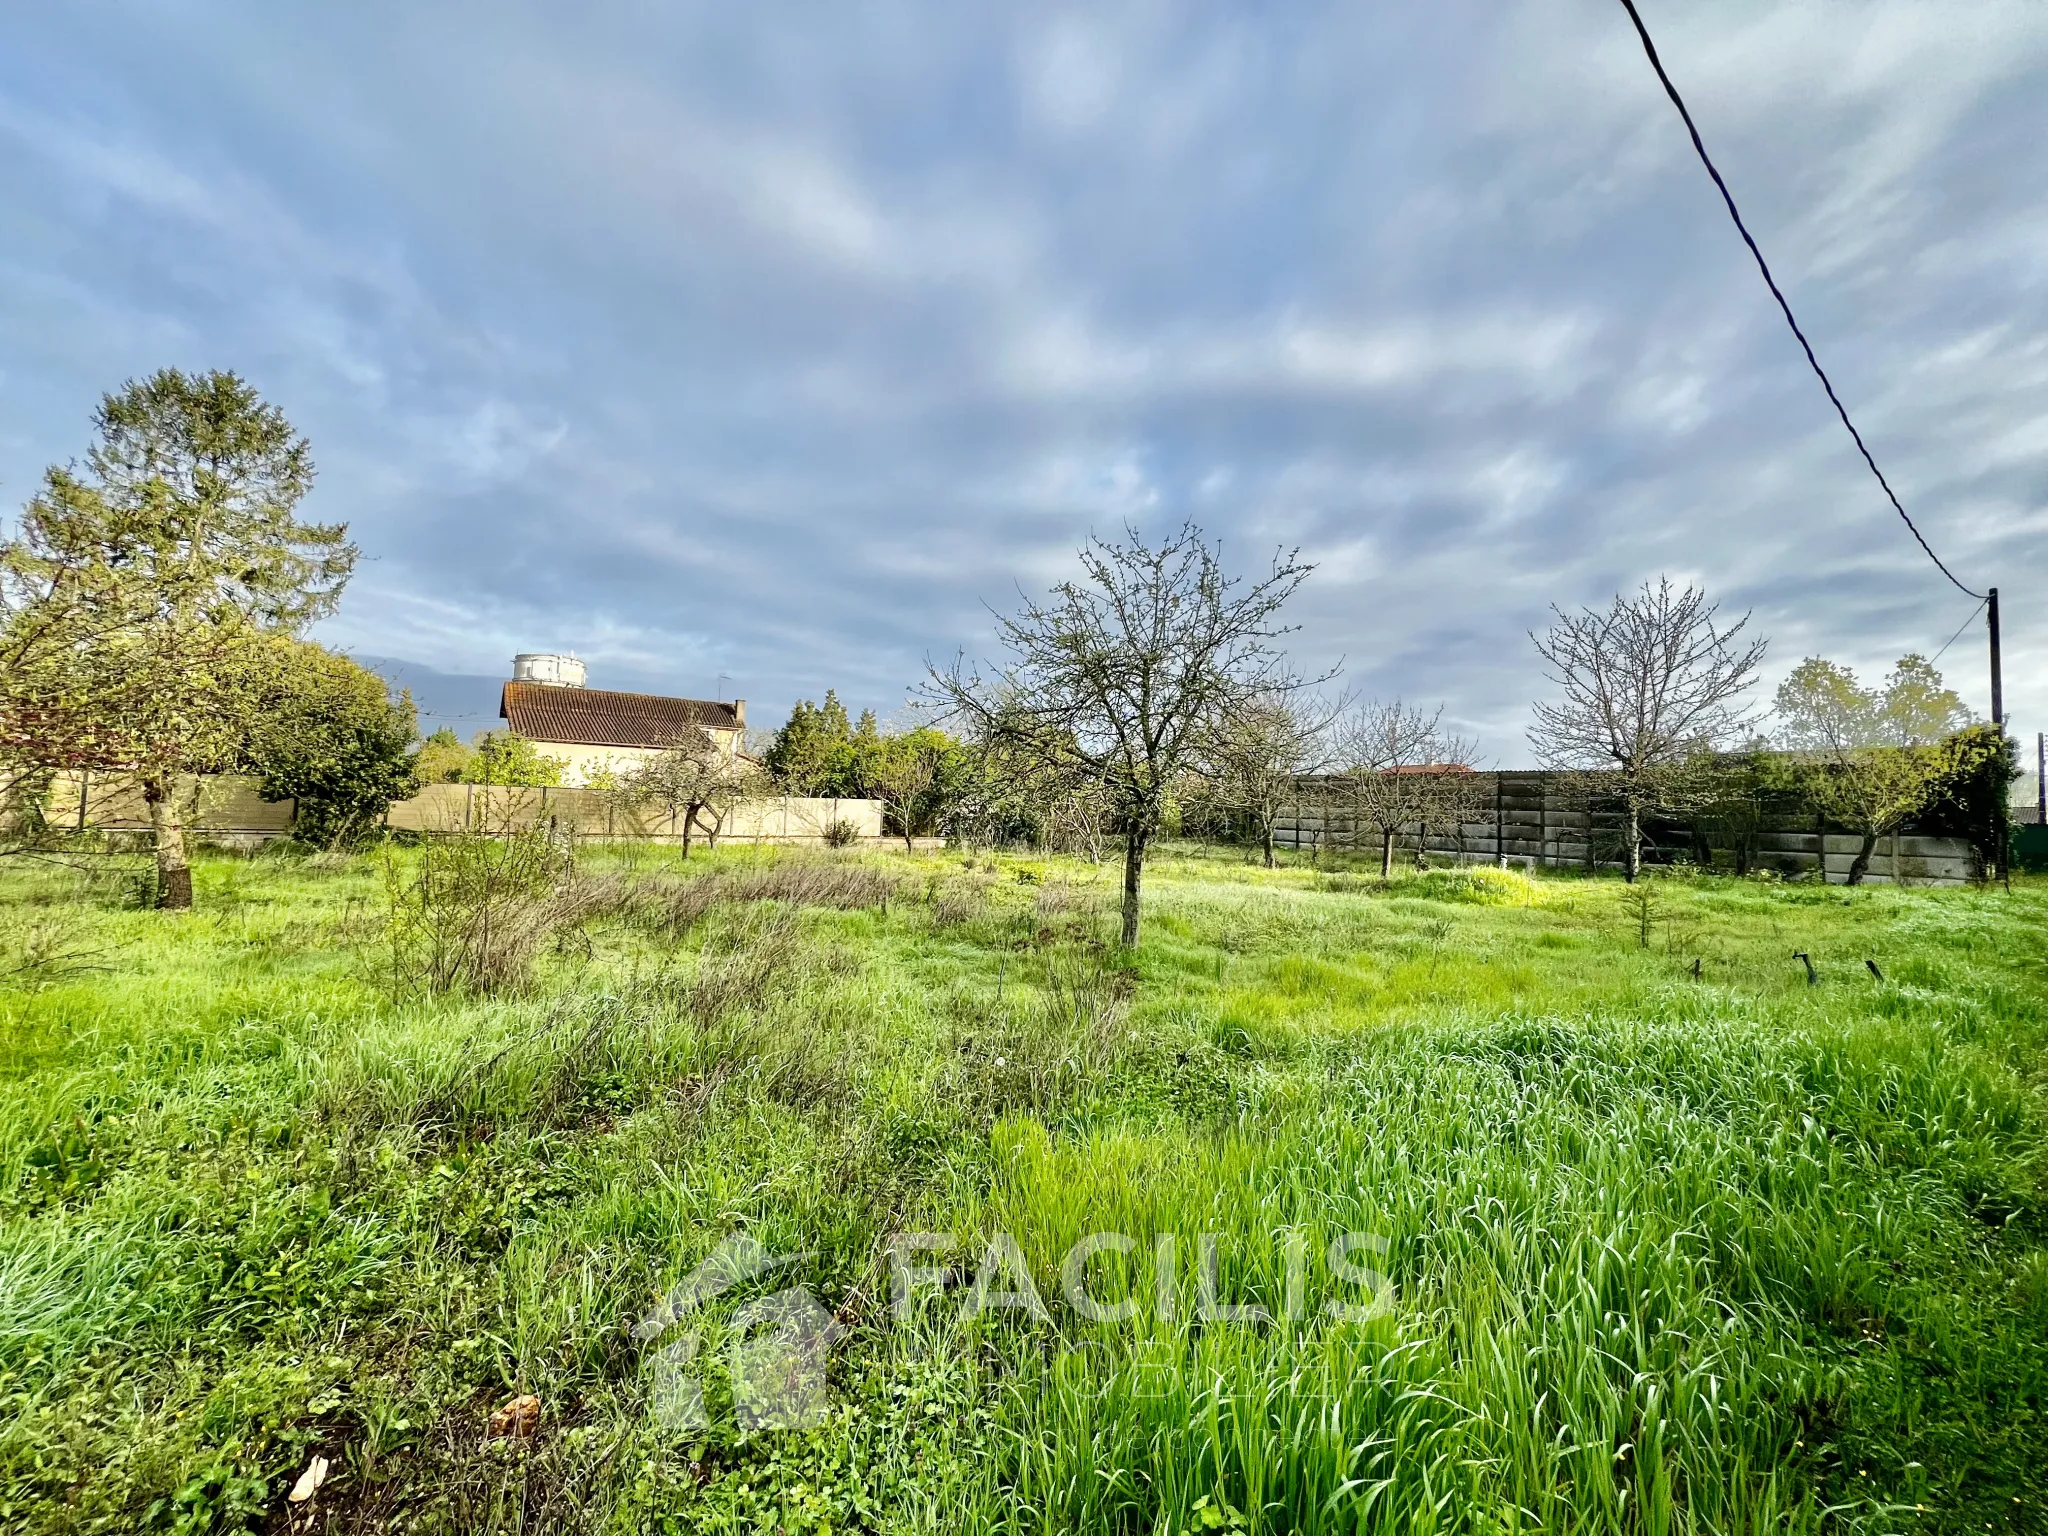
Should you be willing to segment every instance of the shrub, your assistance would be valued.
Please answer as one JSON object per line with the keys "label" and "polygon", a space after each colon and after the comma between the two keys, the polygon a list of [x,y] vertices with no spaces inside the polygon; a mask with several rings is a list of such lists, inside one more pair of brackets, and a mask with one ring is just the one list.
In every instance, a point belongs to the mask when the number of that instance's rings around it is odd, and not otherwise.
{"label": "shrub", "polygon": [[538,827],[499,838],[466,832],[425,841],[409,875],[395,857],[386,863],[393,990],[434,996],[454,992],[497,993],[522,991],[531,981],[533,967],[545,943],[588,919],[629,905],[634,893],[629,881],[579,879],[567,847]]}
{"label": "shrub", "polygon": [[560,761],[540,753],[531,741],[507,732],[484,732],[477,738],[474,755],[460,768],[460,781],[465,783],[517,787],[544,787],[560,785],[563,766]]}
{"label": "shrub", "polygon": [[294,837],[321,848],[340,848],[376,837],[389,804],[417,792],[411,748],[417,721],[409,694],[392,701],[385,680],[354,662],[308,641],[272,641],[254,675],[243,764],[260,776],[263,799],[294,801]]}
{"label": "shrub", "polygon": [[1970,842],[1980,867],[1987,872],[1996,867],[2000,850],[2008,836],[2010,785],[2019,774],[2014,741],[1995,726],[1975,725],[1950,735],[1937,750],[1939,767],[1923,810],[1915,817],[1915,827],[1924,833],[1961,836]]}
{"label": "shrub", "polygon": [[430,784],[462,782],[464,771],[477,755],[473,749],[461,742],[453,730],[445,726],[436,730],[421,743],[414,762],[415,775],[421,784]]}
{"label": "shrub", "polygon": [[840,817],[826,824],[822,832],[822,837],[826,846],[837,848],[853,845],[859,840],[859,831],[855,824],[849,820]]}

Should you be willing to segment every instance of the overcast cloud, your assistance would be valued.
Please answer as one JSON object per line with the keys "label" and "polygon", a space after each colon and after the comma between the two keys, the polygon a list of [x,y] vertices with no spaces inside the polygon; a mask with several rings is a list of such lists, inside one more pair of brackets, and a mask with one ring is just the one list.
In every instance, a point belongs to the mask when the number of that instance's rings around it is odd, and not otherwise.
{"label": "overcast cloud", "polygon": [[[1320,565],[1296,611],[1304,666],[1343,661],[1354,687],[1445,702],[1491,756],[1515,763],[1538,672],[1525,634],[1553,603],[1594,602],[1660,573],[1697,581],[1772,637],[1773,675],[1817,651],[1880,673],[1902,650],[1938,648],[1970,613],[1886,507],[1793,346],[1615,4],[1133,5],[1079,5],[13,6],[0,31],[0,498],[18,505],[48,463],[81,453],[98,394],[161,364],[238,369],[312,438],[321,478],[308,511],[350,523],[367,559],[324,640],[446,672],[502,676],[515,649],[576,649],[600,685],[748,696],[761,719],[827,687],[887,713],[931,656],[988,645],[990,604],[1063,575],[1086,532],[1197,520],[1248,567],[1296,543]],[[1647,7],[1668,63],[1864,434],[1929,538],[1967,582],[2004,591],[2008,710],[2028,733],[2048,720],[2048,7],[1914,4]],[[1988,707],[1976,631],[1942,658],[1976,708]]]}

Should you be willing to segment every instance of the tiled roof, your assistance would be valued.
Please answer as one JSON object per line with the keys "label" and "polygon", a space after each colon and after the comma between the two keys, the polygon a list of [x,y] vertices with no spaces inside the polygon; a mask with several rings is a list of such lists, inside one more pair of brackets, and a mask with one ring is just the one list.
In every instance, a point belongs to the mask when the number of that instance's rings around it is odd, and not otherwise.
{"label": "tiled roof", "polygon": [[578,745],[662,749],[686,739],[692,728],[724,732],[740,729],[734,705],[728,703],[525,682],[513,680],[503,685],[500,713],[515,734],[536,741]]}

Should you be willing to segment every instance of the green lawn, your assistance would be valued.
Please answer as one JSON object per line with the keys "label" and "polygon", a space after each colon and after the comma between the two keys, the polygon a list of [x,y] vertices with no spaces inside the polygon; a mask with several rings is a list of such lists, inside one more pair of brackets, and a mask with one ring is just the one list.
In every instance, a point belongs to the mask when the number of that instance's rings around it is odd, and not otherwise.
{"label": "green lawn", "polygon": [[[131,886],[10,859],[0,878],[0,1398],[0,1529],[42,1531],[1537,1531],[2012,1530],[2048,1528],[2048,889],[1855,891],[1710,878],[1657,880],[1646,912],[1612,879],[1252,869],[1235,853],[1173,848],[1151,870],[1143,947],[1128,961],[1107,947],[1113,870],[1062,860],[867,853],[783,858],[883,870],[894,890],[818,882],[818,904],[738,899],[767,854],[584,860],[612,895],[545,948],[534,989],[511,999],[408,998],[390,985],[382,858],[326,869],[278,858],[202,860],[192,915],[134,910]],[[837,1319],[823,1423],[746,1432],[736,1418],[727,1344],[747,1306],[787,1286],[808,1289]],[[634,1336],[661,1296],[736,1233],[796,1262],[719,1294],[669,1334]],[[953,1234],[964,1287],[918,1289],[896,1319],[883,1243],[899,1231]],[[1012,1237],[1044,1308],[968,1312],[992,1235]],[[656,1355],[694,1325],[707,1425],[666,1418]],[[1126,1237],[1087,1265],[1092,1296],[1137,1303],[1130,1317],[1086,1318],[1061,1289],[1062,1257],[1090,1232]],[[488,1436],[491,1411],[524,1392],[542,1399],[536,1435]],[[284,1495],[317,1453],[333,1470],[296,1516]],[[716,870],[729,884],[699,917],[678,886]],[[1204,1289],[1263,1318],[1203,1316]]]}

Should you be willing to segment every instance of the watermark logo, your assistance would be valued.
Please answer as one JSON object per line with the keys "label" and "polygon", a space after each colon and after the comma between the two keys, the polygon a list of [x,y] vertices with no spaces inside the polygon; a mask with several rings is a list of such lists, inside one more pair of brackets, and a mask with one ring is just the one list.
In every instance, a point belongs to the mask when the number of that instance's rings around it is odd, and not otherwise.
{"label": "watermark logo", "polygon": [[[823,1421],[828,1411],[826,1360],[831,1347],[844,1335],[844,1328],[807,1288],[797,1285],[745,1302],[727,1318],[725,1358],[736,1420],[747,1431],[812,1427]],[[809,1255],[773,1256],[751,1237],[737,1236],[724,1241],[631,1330],[634,1339],[656,1341],[685,1322],[695,1322],[651,1357],[651,1407],[658,1423],[675,1434],[708,1427],[700,1353],[702,1349],[701,1309],[708,1301],[740,1285],[791,1267]]]}
{"label": "watermark logo", "polygon": [[[1306,1321],[1365,1322],[1392,1312],[1396,1295],[1390,1278],[1372,1265],[1390,1252],[1386,1237],[1340,1232],[1313,1253],[1305,1233],[1281,1235],[1278,1272],[1267,1268],[1262,1303],[1226,1298],[1220,1275],[1219,1234],[1201,1232],[1185,1250],[1177,1233],[1156,1233],[1146,1242],[1118,1232],[1092,1232],[1068,1248],[1042,1291],[1022,1244],[1010,1233],[999,1231],[969,1243],[950,1233],[895,1233],[885,1244],[893,1323],[912,1332],[947,1315],[962,1325],[993,1311],[1018,1313],[1035,1322],[1058,1326],[1048,1296],[1069,1316],[1098,1324],[1130,1323],[1147,1315],[1165,1324],[1267,1327]],[[727,1314],[718,1329],[735,1418],[744,1432],[817,1426],[828,1416],[827,1355],[847,1330],[808,1289],[798,1283],[746,1301]],[[725,1240],[632,1329],[636,1341],[665,1341],[649,1359],[651,1409],[660,1425],[678,1434],[706,1429],[707,1303],[733,1289],[785,1271],[810,1255],[775,1256],[743,1234]],[[1141,1352],[1127,1363],[1140,1395],[1166,1396],[1177,1381],[1178,1360],[1146,1360]],[[953,1264],[930,1262],[943,1256],[969,1260]],[[1317,1303],[1309,1303],[1312,1271]]]}
{"label": "watermark logo", "polygon": [[[1180,1240],[1175,1233],[1156,1233],[1146,1254],[1137,1239],[1119,1232],[1095,1232],[1082,1237],[1067,1250],[1057,1269],[1059,1293],[1075,1316],[1098,1323],[1126,1323],[1148,1308],[1159,1321],[1172,1323],[1182,1311]],[[1011,1233],[997,1232],[986,1238],[969,1281],[964,1270],[916,1262],[920,1256],[958,1252],[962,1245],[954,1234],[895,1233],[886,1245],[891,1283],[891,1315],[899,1325],[911,1321],[919,1295],[960,1287],[959,1321],[992,1311],[1019,1311],[1044,1322],[1051,1316],[1021,1246]],[[1293,1324],[1307,1317],[1308,1244],[1302,1233],[1288,1233],[1282,1246],[1283,1285],[1277,1308],[1227,1301],[1221,1295],[1218,1233],[1205,1232],[1195,1239],[1193,1316],[1203,1324],[1272,1325],[1280,1317]],[[1359,1256],[1385,1257],[1390,1245],[1383,1236],[1346,1232],[1334,1236],[1319,1256],[1331,1288],[1342,1288],[1350,1300],[1332,1293],[1316,1311],[1334,1321],[1365,1321],[1391,1311],[1396,1298],[1391,1280]],[[1150,1258],[1152,1286],[1132,1285],[1120,1299],[1104,1299],[1091,1290],[1090,1263],[1103,1255]]]}

